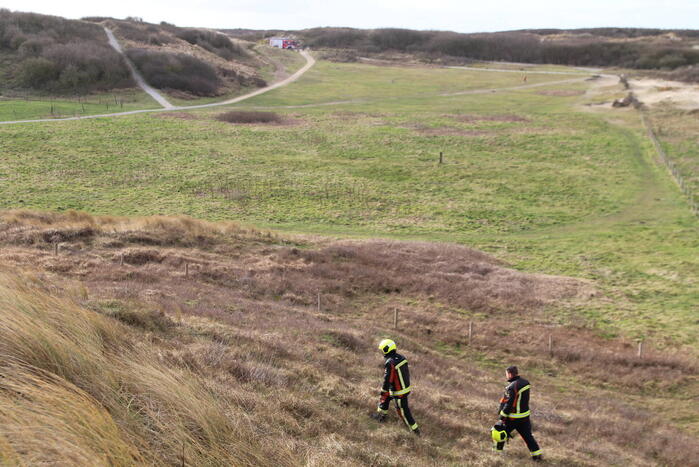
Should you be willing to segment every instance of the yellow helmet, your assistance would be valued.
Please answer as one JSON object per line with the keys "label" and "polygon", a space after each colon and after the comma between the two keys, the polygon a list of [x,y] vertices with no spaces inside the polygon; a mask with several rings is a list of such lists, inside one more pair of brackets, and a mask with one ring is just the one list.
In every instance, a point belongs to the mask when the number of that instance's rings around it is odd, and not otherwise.
{"label": "yellow helmet", "polygon": [[396,350],[396,345],[394,341],[390,339],[384,339],[379,343],[378,348],[383,352],[384,356],[392,351]]}
{"label": "yellow helmet", "polygon": [[507,440],[507,433],[504,426],[500,424],[496,424],[491,430],[491,434],[492,440],[496,443],[503,442]]}

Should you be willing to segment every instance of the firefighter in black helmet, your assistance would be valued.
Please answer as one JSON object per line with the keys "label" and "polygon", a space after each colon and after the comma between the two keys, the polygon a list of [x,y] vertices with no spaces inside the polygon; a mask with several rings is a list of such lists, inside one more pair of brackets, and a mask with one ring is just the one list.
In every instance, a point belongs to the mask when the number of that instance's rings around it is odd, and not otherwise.
{"label": "firefighter in black helmet", "polygon": [[[530,452],[532,460],[538,461],[542,460],[542,452],[537,442],[532,435],[529,404],[530,394],[530,383],[519,375],[517,366],[511,366],[506,369],[507,384],[503,398],[500,401],[499,412],[500,420],[492,430],[496,450],[502,451],[505,444],[505,439],[511,437],[511,433],[516,430],[524,440]],[[504,431],[505,435],[497,436]]]}
{"label": "firefighter in black helmet", "polygon": [[394,341],[389,339],[383,339],[379,344],[379,348],[385,357],[385,368],[384,377],[380,400],[377,411],[373,416],[376,420],[383,422],[388,414],[388,410],[391,399],[395,401],[398,414],[414,435],[420,436],[420,431],[413,417],[408,404],[408,396],[411,390],[410,383],[410,378],[407,359],[396,352],[397,347]]}

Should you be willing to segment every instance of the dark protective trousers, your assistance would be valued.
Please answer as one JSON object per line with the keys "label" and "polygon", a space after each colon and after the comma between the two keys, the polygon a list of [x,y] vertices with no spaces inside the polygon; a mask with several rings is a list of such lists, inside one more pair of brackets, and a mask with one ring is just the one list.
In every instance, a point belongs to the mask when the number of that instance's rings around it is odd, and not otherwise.
{"label": "dark protective trousers", "polygon": [[407,425],[412,430],[416,430],[418,426],[413,417],[408,404],[408,394],[402,396],[386,397],[382,398],[378,407],[382,413],[387,413],[390,404],[390,400],[393,399],[396,404],[396,408],[399,416]]}
{"label": "dark protective trousers", "polygon": [[[516,419],[507,419],[505,422],[505,429],[509,439],[514,429],[518,432],[526,444],[530,452],[531,456],[537,456],[542,454],[539,446],[532,434],[532,429],[529,416],[524,418]],[[496,446],[496,450],[503,450],[505,442],[499,442]]]}

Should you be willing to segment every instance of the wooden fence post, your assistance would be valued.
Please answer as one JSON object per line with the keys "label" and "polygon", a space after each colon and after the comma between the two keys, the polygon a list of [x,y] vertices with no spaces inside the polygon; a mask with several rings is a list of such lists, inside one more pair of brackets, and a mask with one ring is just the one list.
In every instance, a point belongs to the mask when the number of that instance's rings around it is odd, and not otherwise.
{"label": "wooden fence post", "polygon": [[394,328],[397,329],[398,327],[398,313],[399,313],[397,308],[395,308],[394,311]]}
{"label": "wooden fence post", "polygon": [[472,339],[473,324],[472,321],[469,321],[468,330],[468,343],[470,346]]}
{"label": "wooden fence post", "polygon": [[320,312],[321,310],[321,296],[320,291],[317,295],[317,311]]}
{"label": "wooden fence post", "polygon": [[550,355],[553,355],[553,339],[551,334],[549,334],[548,341],[548,351]]}
{"label": "wooden fence post", "polygon": [[54,256],[57,256],[59,251],[59,244],[58,242],[54,242]]}
{"label": "wooden fence post", "polygon": [[124,264],[124,256],[123,252],[120,256],[120,266],[123,266]]}
{"label": "wooden fence post", "polygon": [[185,277],[188,277],[189,275],[189,263],[187,262],[185,262]]}
{"label": "wooden fence post", "polygon": [[439,156],[439,164],[442,164],[443,162],[443,152],[440,151]]}
{"label": "wooden fence post", "polygon": [[643,356],[643,340],[640,340],[638,344],[638,350],[637,355],[640,360]]}

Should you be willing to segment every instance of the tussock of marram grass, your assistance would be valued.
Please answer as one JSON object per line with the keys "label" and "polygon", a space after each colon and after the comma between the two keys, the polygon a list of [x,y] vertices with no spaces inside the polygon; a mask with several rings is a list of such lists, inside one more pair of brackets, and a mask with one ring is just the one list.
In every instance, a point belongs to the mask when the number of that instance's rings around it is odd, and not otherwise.
{"label": "tussock of marram grass", "polygon": [[3,376],[0,380],[0,419],[3,427],[0,436],[0,461],[3,465],[26,464],[52,464],[59,460],[64,465],[93,465],[98,464],[121,465],[132,465],[146,462],[133,446],[107,410],[92,397],[64,379],[25,365],[3,365]]}
{"label": "tussock of marram grass", "polygon": [[3,463],[18,459],[28,464],[59,459],[67,465],[130,465],[144,463],[179,463],[183,445],[188,463],[195,465],[259,465],[274,462],[280,465],[291,465],[290,454],[283,446],[260,443],[253,425],[239,408],[224,400],[216,400],[209,389],[184,369],[171,369],[159,362],[159,356],[146,346],[133,344],[127,329],[108,319],[81,308],[68,301],[47,295],[39,285],[26,285],[27,278],[16,278],[0,272],[0,353],[3,357],[0,399],[0,451]]}

